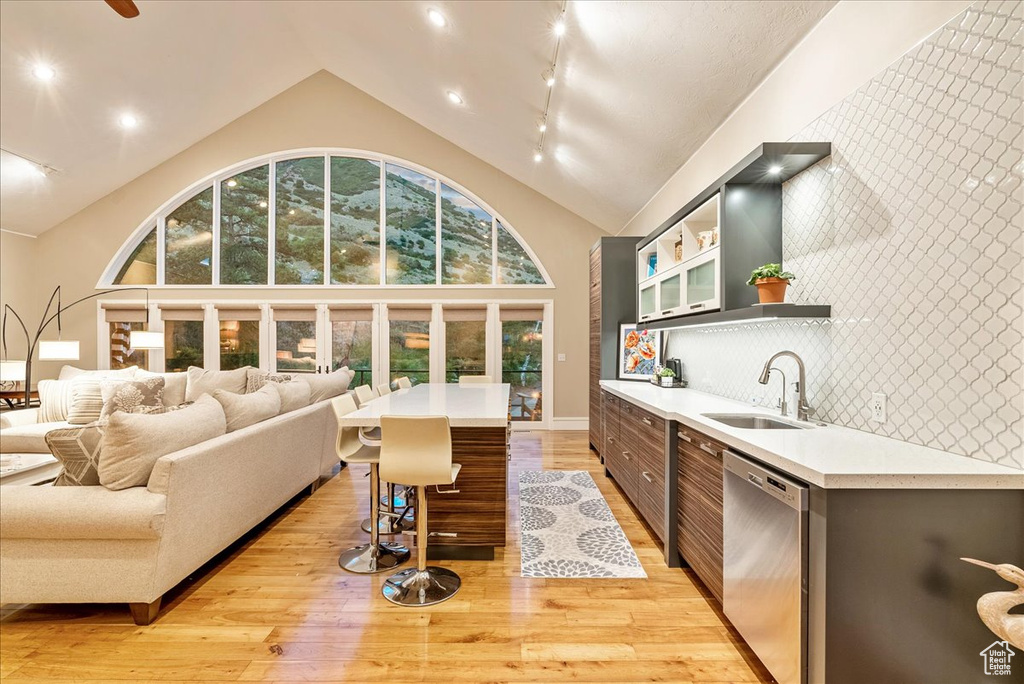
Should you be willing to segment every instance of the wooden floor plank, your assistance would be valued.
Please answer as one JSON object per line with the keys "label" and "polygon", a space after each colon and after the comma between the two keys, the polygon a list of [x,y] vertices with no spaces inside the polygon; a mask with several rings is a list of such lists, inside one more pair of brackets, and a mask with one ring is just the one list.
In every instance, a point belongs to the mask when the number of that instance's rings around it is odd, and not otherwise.
{"label": "wooden floor plank", "polygon": [[379,595],[384,576],[359,576],[342,572],[336,564],[339,551],[367,540],[357,526],[368,510],[365,470],[355,466],[341,472],[310,497],[296,501],[169,594],[157,622],[145,627],[134,626],[124,605],[4,606],[0,614],[0,678],[4,683],[51,682],[268,682],[383,681],[390,682],[628,682],[657,681],[714,683],[770,681],[690,572],[665,567],[661,548],[586,446],[586,433],[514,433],[509,493],[518,493],[518,472],[528,469],[589,470],[649,574],[646,579],[529,579],[520,577],[518,506],[509,501],[508,546],[488,562],[440,562],[463,577],[463,590],[450,601],[422,610],[394,607]]}

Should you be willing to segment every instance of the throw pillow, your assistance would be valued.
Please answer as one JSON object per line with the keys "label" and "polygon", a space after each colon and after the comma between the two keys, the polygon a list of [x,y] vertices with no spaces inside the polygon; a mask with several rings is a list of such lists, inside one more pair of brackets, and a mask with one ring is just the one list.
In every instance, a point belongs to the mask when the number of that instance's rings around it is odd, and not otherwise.
{"label": "throw pillow", "polygon": [[73,425],[85,425],[99,420],[103,409],[103,399],[100,385],[103,381],[103,377],[98,375],[80,375],[71,381],[71,403],[68,411],[67,422]]}
{"label": "throw pillow", "polygon": [[280,397],[281,405],[280,413],[283,414],[309,405],[311,393],[310,387],[307,383],[301,382],[293,382],[277,383],[273,382],[268,384],[276,389]]}
{"label": "throw pillow", "polygon": [[60,380],[71,380],[78,377],[91,376],[101,376],[105,378],[118,378],[131,379],[138,370],[138,366],[133,366],[121,369],[111,370],[87,370],[68,365],[64,365],[61,369],[58,378]]}
{"label": "throw pillow", "polygon": [[72,382],[68,380],[42,380],[37,384],[40,400],[40,417],[38,422],[45,423],[66,421],[71,404],[72,394]]}
{"label": "throw pillow", "polygon": [[119,411],[112,414],[104,430],[104,438],[97,468],[101,484],[109,489],[118,490],[146,484],[158,459],[163,456],[225,434],[226,428],[224,412],[219,402],[208,396],[202,396],[193,404],[182,409],[153,415],[135,414]]}
{"label": "throw pillow", "polygon": [[100,417],[101,421],[105,420],[113,413],[117,411],[130,411],[138,406],[163,407],[164,379],[157,374],[141,380],[105,380],[100,384],[103,406]]}
{"label": "throw pillow", "polygon": [[100,484],[97,468],[103,435],[103,428],[98,423],[79,427],[53,430],[46,433],[45,440],[52,454],[62,464],[62,469],[54,482],[54,486],[87,486]]}
{"label": "throw pillow", "polygon": [[265,386],[268,382],[281,383],[290,382],[294,377],[289,374],[276,374],[254,368],[249,368],[247,374],[246,388],[245,393],[253,393]]}
{"label": "throw pillow", "polygon": [[135,380],[144,379],[157,376],[163,378],[164,382],[164,388],[163,401],[165,406],[176,406],[185,402],[186,398],[187,372],[154,373],[141,369],[135,373]]}
{"label": "throw pillow", "polygon": [[281,397],[273,385],[268,385],[250,394],[236,394],[222,390],[216,390],[212,396],[222,405],[225,416],[227,432],[232,432],[254,424],[279,414],[281,410]]}
{"label": "throw pillow", "polygon": [[247,372],[252,367],[246,366],[238,369],[227,371],[209,371],[202,368],[192,366],[188,368],[185,401],[197,401],[202,394],[212,394],[217,390],[223,390],[238,394],[245,393]]}
{"label": "throw pillow", "polygon": [[310,403],[314,403],[343,394],[348,388],[354,374],[349,371],[346,367],[342,367],[329,374],[296,374],[295,381],[302,380],[309,385],[311,392]]}
{"label": "throw pillow", "polygon": [[194,404],[194,402],[184,402],[176,405],[152,406],[135,406],[128,412],[134,414],[162,414],[183,409]]}

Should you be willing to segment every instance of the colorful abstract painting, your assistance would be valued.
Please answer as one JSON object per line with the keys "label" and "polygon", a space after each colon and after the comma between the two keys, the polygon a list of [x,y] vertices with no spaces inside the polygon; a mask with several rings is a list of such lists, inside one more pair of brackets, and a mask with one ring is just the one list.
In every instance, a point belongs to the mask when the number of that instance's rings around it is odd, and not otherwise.
{"label": "colorful abstract painting", "polygon": [[660,365],[661,345],[660,331],[653,331],[630,324],[622,324],[620,328],[618,378],[623,379],[639,379],[648,380],[653,376],[656,366]]}

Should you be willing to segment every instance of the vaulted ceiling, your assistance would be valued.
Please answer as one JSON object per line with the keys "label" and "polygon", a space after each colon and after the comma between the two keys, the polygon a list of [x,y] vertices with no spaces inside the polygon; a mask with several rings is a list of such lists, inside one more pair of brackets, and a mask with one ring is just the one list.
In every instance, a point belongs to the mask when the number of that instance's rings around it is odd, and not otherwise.
{"label": "vaulted ceiling", "polygon": [[[98,0],[68,1],[4,0],[0,5],[0,147],[55,169],[46,178],[19,172],[19,162],[4,152],[0,204],[0,228],[37,235],[320,69],[324,68],[606,230],[617,232],[830,8],[834,1],[569,2],[551,105],[544,160],[533,161],[547,89],[540,75],[550,63],[556,40],[552,30],[561,2],[400,2],[244,1],[172,2],[137,0],[142,16],[125,21]],[[57,77],[44,83],[31,74],[40,62],[54,67]],[[426,19],[428,7],[445,14],[449,25],[438,29]],[[117,122],[124,111],[138,116],[138,128],[124,131]],[[466,103],[455,107],[445,97],[449,89],[461,94]]]}

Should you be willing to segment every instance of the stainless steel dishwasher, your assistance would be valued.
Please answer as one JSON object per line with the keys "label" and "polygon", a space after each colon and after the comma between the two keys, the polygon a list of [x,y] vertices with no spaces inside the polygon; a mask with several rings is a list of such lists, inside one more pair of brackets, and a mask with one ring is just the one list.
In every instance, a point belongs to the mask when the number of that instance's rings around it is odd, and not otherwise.
{"label": "stainless steel dishwasher", "polygon": [[724,612],[779,684],[806,684],[808,492],[807,486],[727,450],[723,454],[724,476],[724,533],[723,538]]}

